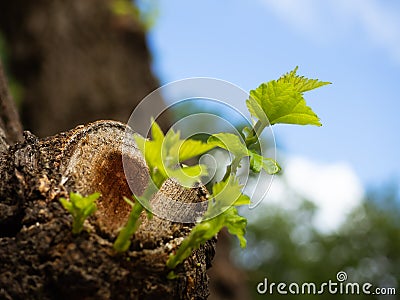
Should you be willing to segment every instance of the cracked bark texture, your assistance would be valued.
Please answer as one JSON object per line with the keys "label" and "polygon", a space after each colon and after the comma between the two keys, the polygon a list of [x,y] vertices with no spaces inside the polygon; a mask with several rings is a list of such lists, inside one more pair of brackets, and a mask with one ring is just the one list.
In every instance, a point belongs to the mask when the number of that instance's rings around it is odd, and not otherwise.
{"label": "cracked bark texture", "polygon": [[[214,253],[215,240],[209,241],[176,269],[177,278],[170,281],[166,277],[169,271],[165,265],[166,260],[190,231],[192,225],[175,223],[155,217],[148,221],[143,215],[143,223],[133,238],[129,252],[118,254],[114,252],[112,246],[119,226],[124,223],[129,213],[129,208],[121,198],[132,194],[127,184],[122,166],[121,144],[128,145],[132,150],[126,154],[132,173],[139,194],[148,175],[146,166],[133,141],[125,138],[126,125],[112,121],[98,121],[46,139],[39,139],[28,132],[24,132],[24,141],[11,146],[0,154],[0,270],[0,299],[197,299],[206,299],[209,293],[206,269],[210,266]],[[71,217],[58,201],[59,197],[67,197],[69,190],[86,194],[100,191],[99,210],[85,222],[85,229],[80,235],[71,235]],[[192,198],[194,202],[199,200],[195,189],[185,189],[171,180],[166,182],[156,196],[154,203],[161,202],[163,197],[172,197],[176,200]]]}

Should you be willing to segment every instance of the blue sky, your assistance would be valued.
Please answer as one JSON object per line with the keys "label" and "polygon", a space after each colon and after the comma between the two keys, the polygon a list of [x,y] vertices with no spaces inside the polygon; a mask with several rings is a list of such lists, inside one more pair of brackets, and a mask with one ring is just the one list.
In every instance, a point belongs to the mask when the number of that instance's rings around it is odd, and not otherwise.
{"label": "blue sky", "polygon": [[322,120],[323,127],[275,126],[274,131],[279,145],[290,155],[300,156],[322,164],[348,164],[364,184],[377,186],[388,181],[400,183],[400,141],[398,131],[400,127],[400,106],[398,96],[400,92],[400,2],[369,0],[282,0],[278,1],[262,0],[245,1],[241,0],[219,1],[211,0],[195,1],[173,0],[158,0],[157,5],[159,12],[155,25],[149,33],[148,39],[153,55],[153,70],[163,84],[188,77],[207,76],[227,80],[247,90],[257,87],[260,83],[274,79],[298,65],[300,74],[333,82],[330,86],[306,94],[306,100]]}

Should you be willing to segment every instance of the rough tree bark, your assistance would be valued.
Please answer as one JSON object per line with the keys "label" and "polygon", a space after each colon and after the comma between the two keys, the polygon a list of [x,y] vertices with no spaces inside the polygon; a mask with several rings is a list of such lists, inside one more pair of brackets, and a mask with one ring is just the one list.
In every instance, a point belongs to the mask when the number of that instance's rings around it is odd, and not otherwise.
{"label": "rough tree bark", "polygon": [[[114,253],[112,246],[119,228],[126,222],[130,209],[121,197],[132,195],[123,169],[122,156],[128,161],[128,177],[136,188],[133,192],[140,194],[147,182],[148,172],[146,165],[132,139],[126,139],[127,125],[113,121],[100,121],[41,140],[29,132],[23,132],[23,141],[13,144],[19,139],[20,125],[8,93],[0,65],[0,130],[1,135],[0,166],[0,299],[206,299],[208,295],[208,278],[206,273],[214,254],[215,240],[207,242],[176,270],[178,277],[172,281],[165,278],[169,271],[165,265],[166,260],[190,231],[190,226],[161,219],[155,216],[150,220],[143,216],[142,224],[133,238],[133,242],[128,252],[121,254]],[[71,215],[63,209],[58,200],[61,196],[67,197],[70,190],[86,195],[98,191],[102,194],[98,204],[99,209],[86,223],[87,230],[76,236],[71,233]],[[153,199],[154,206],[166,197],[181,201],[201,201],[198,189],[186,189],[171,181],[167,181]],[[122,145],[128,146],[131,151],[122,153]]]}
{"label": "rough tree bark", "polygon": [[[121,144],[126,143],[132,150],[126,157],[131,167],[128,177],[134,181],[138,194],[143,189],[148,175],[146,166],[132,140],[124,140],[126,125],[112,121],[99,121],[52,137],[40,140],[28,132],[24,132],[24,141],[13,146],[0,154],[0,270],[0,299],[156,299],[206,299],[208,295],[208,279],[206,273],[214,253],[214,241],[210,241],[198,250],[176,271],[178,278],[174,280],[167,280],[168,270],[165,265],[168,255],[173,252],[190,230],[190,226],[161,219],[155,216],[149,221],[143,216],[143,223],[134,237],[128,253],[116,254],[111,247],[116,235],[119,227],[125,223],[130,209],[121,197],[131,195],[122,165]],[[102,195],[98,204],[99,209],[86,223],[87,230],[75,236],[71,233],[71,215],[60,206],[58,198],[68,196],[68,190],[87,194],[99,191]],[[197,189],[184,189],[172,181],[167,181],[155,197],[154,203],[162,203],[164,198],[200,200]]]}

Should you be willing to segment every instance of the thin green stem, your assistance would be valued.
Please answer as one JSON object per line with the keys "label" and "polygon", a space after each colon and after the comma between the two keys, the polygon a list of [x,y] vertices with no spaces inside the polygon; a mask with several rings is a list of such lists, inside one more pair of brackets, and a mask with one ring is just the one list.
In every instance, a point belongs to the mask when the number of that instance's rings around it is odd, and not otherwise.
{"label": "thin green stem", "polygon": [[[255,125],[252,130],[250,135],[246,137],[245,143],[247,148],[249,149],[249,148],[257,143],[262,132],[266,127],[267,126],[261,123],[263,122],[257,121]],[[240,162],[241,161],[235,158],[234,158],[231,164],[229,164],[226,168],[226,170],[224,176],[222,180],[223,181],[227,180],[231,174],[236,174],[236,172],[239,166]]]}
{"label": "thin green stem", "polygon": [[226,171],[222,180],[222,181],[226,181],[229,177],[232,174],[236,174],[238,168],[240,164],[240,159],[238,159],[235,157],[232,162],[232,163],[227,166]]}
{"label": "thin green stem", "polygon": [[114,243],[114,249],[118,252],[124,252],[128,250],[131,243],[130,239],[136,231],[140,224],[140,220],[139,219],[140,215],[144,208],[143,207],[140,203],[136,202],[132,207],[132,210],[129,216],[127,223],[125,227],[121,229],[115,242]]}
{"label": "thin green stem", "polygon": [[78,234],[82,231],[83,227],[83,224],[85,220],[85,217],[81,216],[75,216],[73,220],[72,229],[72,233],[74,234]]}
{"label": "thin green stem", "polygon": [[224,181],[230,176],[231,172],[232,164],[229,164],[226,168],[226,170],[223,178],[222,181]]}
{"label": "thin green stem", "polygon": [[251,134],[245,139],[246,147],[248,148],[252,145],[256,144],[258,141],[259,137],[264,129],[265,129],[266,125],[262,124],[262,122],[258,120],[252,130]]}

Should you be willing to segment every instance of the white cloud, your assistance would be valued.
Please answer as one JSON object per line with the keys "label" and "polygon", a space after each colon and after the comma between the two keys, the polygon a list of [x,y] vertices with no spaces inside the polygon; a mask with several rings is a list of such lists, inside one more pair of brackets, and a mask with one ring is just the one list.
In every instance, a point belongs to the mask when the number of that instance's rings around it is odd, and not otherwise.
{"label": "white cloud", "polygon": [[290,157],[285,162],[283,175],[275,178],[263,202],[264,205],[273,204],[278,205],[285,209],[296,210],[302,199],[306,199],[313,202],[317,207],[316,215],[313,221],[314,225],[322,232],[329,232],[338,228],[343,222],[349,212],[361,203],[364,194],[364,190],[360,181],[353,170],[348,164],[344,163],[321,164],[302,157]]}
{"label": "white cloud", "polygon": [[360,181],[350,166],[346,163],[324,164],[319,164],[306,159],[298,157],[288,159],[284,176],[289,186],[295,190],[298,194],[315,203],[319,209],[315,219],[315,224],[319,229],[329,231],[337,228],[345,219],[347,213],[361,203],[364,191]]}
{"label": "white cloud", "polygon": [[396,60],[400,63],[400,13],[399,6],[390,6],[390,2],[373,0],[328,0],[324,1],[312,0],[282,0],[278,1],[272,0],[260,0],[266,7],[287,23],[292,26],[294,30],[303,32],[316,42],[325,41],[330,38],[333,43],[337,37],[349,34],[351,32],[354,25],[360,27],[370,41],[375,45],[384,49]]}

